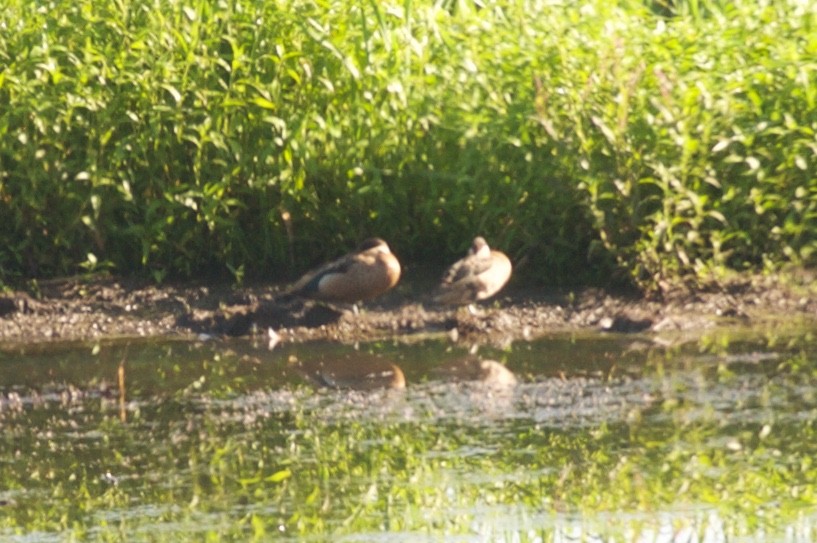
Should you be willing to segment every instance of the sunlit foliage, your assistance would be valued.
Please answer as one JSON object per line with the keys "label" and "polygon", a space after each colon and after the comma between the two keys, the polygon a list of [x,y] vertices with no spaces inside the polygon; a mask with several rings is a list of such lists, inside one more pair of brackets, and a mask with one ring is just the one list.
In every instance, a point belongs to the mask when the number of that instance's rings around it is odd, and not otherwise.
{"label": "sunlit foliage", "polygon": [[0,280],[103,269],[152,274],[155,279],[210,273],[284,278],[373,234],[387,238],[404,259],[448,262],[479,232],[526,264],[519,271],[547,283],[605,280],[612,276],[649,286],[659,279],[721,268],[756,269],[786,261],[814,264],[817,239],[817,164],[816,4],[804,0],[711,2],[503,1],[493,2],[240,0],[215,2],[167,0],[7,0],[0,17]]}

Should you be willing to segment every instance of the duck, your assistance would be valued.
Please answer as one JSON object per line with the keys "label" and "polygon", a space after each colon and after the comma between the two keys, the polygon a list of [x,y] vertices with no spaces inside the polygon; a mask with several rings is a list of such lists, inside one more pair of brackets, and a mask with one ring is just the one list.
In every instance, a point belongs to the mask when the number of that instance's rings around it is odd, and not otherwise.
{"label": "duck", "polygon": [[445,273],[433,299],[435,303],[446,305],[467,305],[471,307],[475,302],[492,297],[502,289],[510,278],[512,271],[512,265],[508,257],[502,252],[491,249],[483,237],[477,235],[474,239],[466,256],[452,265]]}
{"label": "duck", "polygon": [[401,264],[383,239],[374,237],[364,240],[354,251],[321,266],[305,274],[284,293],[284,298],[303,297],[325,302],[349,303],[354,304],[376,298],[394,287],[399,281],[401,274]]}

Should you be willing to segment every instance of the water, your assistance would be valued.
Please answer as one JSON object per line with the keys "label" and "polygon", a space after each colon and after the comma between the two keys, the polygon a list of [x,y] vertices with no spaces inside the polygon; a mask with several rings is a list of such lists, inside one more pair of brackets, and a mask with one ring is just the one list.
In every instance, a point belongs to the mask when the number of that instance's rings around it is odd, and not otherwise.
{"label": "water", "polygon": [[692,339],[590,334],[559,334],[499,350],[481,346],[475,353],[446,341],[380,342],[351,347],[327,343],[276,347],[246,340],[196,342],[140,340],[93,343],[5,345],[0,350],[0,539],[12,541],[267,539],[299,541],[707,541],[759,540],[808,541],[815,537],[817,391],[817,338],[808,330],[724,330]]}

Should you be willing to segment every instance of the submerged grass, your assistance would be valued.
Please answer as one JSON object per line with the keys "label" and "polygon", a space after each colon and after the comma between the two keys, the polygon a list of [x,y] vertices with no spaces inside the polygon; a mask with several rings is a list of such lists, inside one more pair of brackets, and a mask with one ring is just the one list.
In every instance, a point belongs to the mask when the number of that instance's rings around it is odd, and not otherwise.
{"label": "submerged grass", "polygon": [[[92,434],[99,434],[104,444],[90,436],[75,443],[37,440],[31,451],[52,450],[5,463],[2,469],[11,501],[0,521],[3,536],[41,532],[65,536],[116,538],[141,534],[144,539],[289,536],[292,540],[372,533],[425,534],[435,540],[448,536],[481,534],[489,540],[507,533],[523,539],[529,531],[551,539],[565,520],[580,514],[591,526],[598,515],[625,513],[634,519],[603,527],[613,539],[638,526],[640,517],[646,526],[668,511],[706,510],[722,518],[727,537],[774,533],[814,508],[817,472],[812,463],[814,424],[777,425],[771,435],[757,438],[755,425],[723,429],[715,418],[706,422],[683,422],[680,414],[672,422],[638,429],[616,425],[569,431],[525,425],[498,429],[503,444],[490,437],[498,431],[471,426],[355,421],[328,424],[306,414],[295,415],[294,420],[268,419],[249,424],[249,432],[217,418],[215,414],[167,425],[154,421],[125,428],[114,420],[102,421]],[[751,436],[743,449],[725,447],[717,437],[730,434]],[[502,518],[494,527],[478,513],[484,508]],[[182,428],[192,424],[199,429],[193,433]]]}
{"label": "submerged grass", "polygon": [[783,263],[814,264],[817,245],[817,112],[815,3],[801,0],[655,3],[594,1],[564,5],[543,0],[481,3],[416,1],[396,2],[299,1],[54,0],[35,3],[8,0],[0,17],[0,239],[0,281],[103,269],[151,274],[156,278],[210,273],[283,278],[374,233],[386,238],[404,260],[450,261],[479,232],[510,252],[534,280],[550,283],[602,281],[612,275],[647,286],[662,278],[722,269],[758,269]]}
{"label": "submerged grass", "polygon": [[[779,329],[766,339],[737,344],[720,334],[691,347],[632,352],[611,362],[610,349],[628,342],[620,339],[603,348],[594,341],[578,341],[569,355],[606,360],[627,377],[606,380],[560,372],[561,378],[545,378],[544,371],[560,365],[544,344],[507,353],[511,362],[523,354],[537,361],[531,376],[507,395],[495,390],[419,381],[406,390],[357,393],[346,391],[317,392],[275,381],[289,355],[280,352],[259,364],[243,363],[241,355],[207,347],[130,347],[127,414],[122,415],[116,394],[106,393],[99,376],[115,373],[123,347],[102,346],[84,367],[63,356],[38,360],[39,370],[11,378],[13,369],[0,373],[3,378],[0,449],[0,537],[12,539],[191,540],[213,539],[388,540],[549,541],[564,539],[626,541],[645,538],[659,529],[726,540],[769,536],[802,529],[802,540],[811,540],[817,495],[815,370],[814,334],[774,339]],[[160,379],[156,377],[175,370],[178,380]],[[55,395],[53,379],[66,382]]]}

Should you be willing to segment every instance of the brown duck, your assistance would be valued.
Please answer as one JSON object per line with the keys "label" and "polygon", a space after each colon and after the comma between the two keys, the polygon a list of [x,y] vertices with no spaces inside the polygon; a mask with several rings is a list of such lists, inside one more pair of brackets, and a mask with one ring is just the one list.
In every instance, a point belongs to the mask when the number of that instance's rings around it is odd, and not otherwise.
{"label": "brown duck", "polygon": [[400,278],[401,266],[385,241],[379,238],[371,238],[366,240],[353,252],[307,273],[286,292],[285,297],[298,296],[329,302],[354,303],[372,299],[384,293],[396,285]]}
{"label": "brown duck", "polygon": [[476,237],[473,241],[470,249],[465,257],[454,264],[446,271],[436,294],[433,299],[437,303],[448,305],[470,305],[477,301],[489,298],[501,290],[510,278],[512,270],[511,262],[505,254],[499,251],[491,250],[484,238]]}

